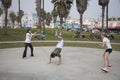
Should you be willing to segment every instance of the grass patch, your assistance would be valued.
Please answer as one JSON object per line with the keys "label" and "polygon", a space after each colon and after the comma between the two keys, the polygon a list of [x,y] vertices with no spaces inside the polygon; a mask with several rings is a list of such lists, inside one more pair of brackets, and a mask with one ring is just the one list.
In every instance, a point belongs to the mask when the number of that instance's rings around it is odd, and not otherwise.
{"label": "grass patch", "polygon": [[[104,49],[102,48],[96,43],[75,43],[65,42],[64,46],[78,47],[84,47],[93,48]],[[0,49],[9,48],[23,47],[24,47],[24,43],[1,43],[0,45]],[[58,42],[33,42],[32,45],[35,46],[56,46],[56,43]],[[112,44],[113,50],[116,51],[120,51],[120,45]]]}
{"label": "grass patch", "polygon": [[[27,29],[8,29],[8,35],[4,35],[4,29],[0,29],[0,41],[24,41],[25,40],[25,36],[26,32]],[[75,33],[75,31],[69,32],[71,31],[67,31],[64,29],[63,28],[62,33],[64,40],[80,41],[101,41],[100,36],[101,35],[96,35],[97,37],[96,38],[89,36],[91,35],[87,32],[82,32],[82,34],[86,37],[81,39],[77,38],[73,38],[73,37]],[[59,29],[54,29],[48,28],[44,31],[46,31],[46,40],[56,40],[56,38],[54,36],[54,32],[57,30],[59,33],[60,30]],[[114,42],[120,42],[120,34],[111,34],[113,35],[115,39],[111,41]],[[32,29],[33,32],[37,32],[39,30],[37,29]],[[35,37],[33,40],[37,40]]]}
{"label": "grass patch", "polygon": [[[8,35],[4,35],[4,30],[2,29],[0,29],[0,42],[7,41],[23,41],[25,40],[25,36],[26,32],[27,29],[8,29]],[[90,36],[88,32],[82,32],[82,34],[86,37],[81,39],[77,38],[73,38],[75,31],[69,32],[71,31],[67,31],[63,29],[62,32],[62,33],[64,40],[75,41],[100,41],[101,43],[101,40],[98,34],[97,36],[99,37],[95,38]],[[65,42],[65,46],[69,46],[82,47],[97,48],[102,48],[97,45],[98,44],[92,43],[71,43]],[[20,47],[24,47],[24,43],[0,43],[0,47],[1,49],[4,48],[9,48]],[[57,29],[55,29],[47,28],[46,31],[46,40],[56,40],[56,38],[54,36],[54,32],[57,30],[58,32],[61,30]],[[54,42],[44,42],[46,43],[42,42],[34,42],[33,44],[32,42],[33,46],[54,46],[57,44]],[[116,42],[120,43],[120,34],[111,34],[113,35],[115,39],[110,42]],[[113,44],[115,45],[111,45],[113,46],[113,50],[115,50],[120,51],[120,45],[117,44]],[[37,32],[39,30],[37,29],[32,29],[33,32]],[[37,41],[35,40],[40,41],[35,38],[34,37],[32,41]]]}

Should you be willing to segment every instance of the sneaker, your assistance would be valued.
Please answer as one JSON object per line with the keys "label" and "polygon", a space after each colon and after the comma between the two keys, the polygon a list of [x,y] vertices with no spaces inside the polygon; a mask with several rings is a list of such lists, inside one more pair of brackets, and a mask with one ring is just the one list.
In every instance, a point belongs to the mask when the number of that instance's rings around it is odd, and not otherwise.
{"label": "sneaker", "polygon": [[101,70],[107,73],[108,73],[108,69],[106,68],[102,68]]}

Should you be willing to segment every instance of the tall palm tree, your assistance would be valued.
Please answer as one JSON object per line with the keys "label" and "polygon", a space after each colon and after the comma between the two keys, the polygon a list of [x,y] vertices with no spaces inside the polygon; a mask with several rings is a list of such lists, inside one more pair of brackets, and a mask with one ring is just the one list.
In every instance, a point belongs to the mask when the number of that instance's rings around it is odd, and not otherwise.
{"label": "tall palm tree", "polygon": [[52,16],[49,11],[47,14],[46,12],[46,23],[49,27],[51,20],[52,22]]}
{"label": "tall palm tree", "polygon": [[[65,18],[65,26],[67,26],[66,20],[67,20],[69,13],[69,11],[66,11]],[[67,28],[66,29],[67,31]]]}
{"label": "tall palm tree", "polygon": [[10,8],[12,1],[13,0],[2,0],[2,4],[5,10],[5,35],[9,34],[7,32],[7,21],[8,23],[7,19],[8,13],[8,8]]}
{"label": "tall palm tree", "polygon": [[66,11],[70,10],[71,9],[71,5],[73,2],[73,0],[54,0],[50,1],[54,4],[54,9],[56,9],[59,15],[61,28],[62,30],[63,18],[65,18]]}
{"label": "tall palm tree", "polygon": [[1,7],[0,10],[0,17],[3,13],[3,11]]}
{"label": "tall palm tree", "polygon": [[80,32],[79,36],[81,39],[82,35],[81,37],[82,28],[83,22],[82,24],[83,15],[86,9],[87,9],[88,1],[89,0],[76,0],[76,6],[78,11],[80,15]]}
{"label": "tall palm tree", "polygon": [[44,9],[42,7],[40,10],[40,18],[41,26],[41,30],[42,28],[44,32],[45,30],[44,21],[46,17],[46,13]]}
{"label": "tall palm tree", "polygon": [[9,17],[10,17],[12,24],[13,29],[14,28],[15,20],[16,20],[16,16],[14,12],[10,12],[12,13],[9,13]]}
{"label": "tall palm tree", "polygon": [[18,23],[20,28],[22,28],[21,20],[24,15],[24,11],[22,10],[21,10],[17,13],[18,17]]}
{"label": "tall palm tree", "polygon": [[54,24],[54,28],[55,28],[55,24],[57,19],[58,13],[56,9],[53,9],[52,11],[52,15]]}
{"label": "tall palm tree", "polygon": [[21,10],[21,6],[19,5],[21,5],[20,0],[18,0],[18,6],[19,12]]}
{"label": "tall palm tree", "polygon": [[108,5],[109,1],[110,0],[99,0],[99,5],[102,6],[102,32],[104,32],[104,17],[105,7]]}
{"label": "tall palm tree", "polygon": [[35,4],[36,2],[36,10],[38,17],[39,21],[38,26],[37,28],[41,30],[42,29],[41,24],[41,20],[40,15],[41,11],[40,13],[41,7],[41,0],[36,0]]}
{"label": "tall palm tree", "polygon": [[18,28],[20,28],[19,24],[20,22],[20,16],[18,14],[16,17],[16,20],[18,24]]}
{"label": "tall palm tree", "polygon": [[109,33],[108,28],[108,4],[106,7],[106,32]]}
{"label": "tall palm tree", "polygon": [[[45,23],[44,22],[46,13],[44,14],[43,23],[43,30],[45,33]],[[45,13],[44,4],[44,0],[43,1],[42,5],[43,3],[43,9]]]}
{"label": "tall palm tree", "polygon": [[[39,18],[38,28],[40,33],[43,27],[43,30],[45,32],[45,25],[44,25],[44,20],[46,16],[46,13],[44,9],[44,0],[36,0],[36,11]],[[41,4],[41,3],[43,3]],[[42,26],[44,26],[42,27]],[[42,5],[43,4],[43,5]]]}
{"label": "tall palm tree", "polygon": [[21,16],[23,12],[21,9],[21,0],[18,0],[18,13],[20,16],[20,20],[19,25],[21,29],[22,27],[22,21],[21,20],[22,16]]}

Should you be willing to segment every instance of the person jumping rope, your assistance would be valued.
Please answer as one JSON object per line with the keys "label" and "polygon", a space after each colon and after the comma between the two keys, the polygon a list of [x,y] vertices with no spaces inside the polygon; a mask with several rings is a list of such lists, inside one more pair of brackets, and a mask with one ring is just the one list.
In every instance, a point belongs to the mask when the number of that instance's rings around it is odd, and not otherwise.
{"label": "person jumping rope", "polygon": [[103,34],[102,32],[101,37],[103,40],[101,44],[99,44],[100,46],[105,47],[106,50],[105,51],[103,55],[104,63],[104,68],[100,69],[103,71],[107,73],[108,73],[108,67],[111,67],[111,64],[109,62],[109,56],[112,51],[112,47],[110,43],[110,40],[108,39],[106,34],[104,32]]}
{"label": "person jumping rope", "polygon": [[57,57],[55,56],[59,57],[59,60],[58,65],[62,64],[61,63],[61,54],[60,54],[64,44],[64,40],[63,39],[60,35],[56,35],[57,39],[59,40],[57,44],[55,49],[54,50],[50,55],[49,61],[50,59],[49,64],[51,63],[51,59]]}

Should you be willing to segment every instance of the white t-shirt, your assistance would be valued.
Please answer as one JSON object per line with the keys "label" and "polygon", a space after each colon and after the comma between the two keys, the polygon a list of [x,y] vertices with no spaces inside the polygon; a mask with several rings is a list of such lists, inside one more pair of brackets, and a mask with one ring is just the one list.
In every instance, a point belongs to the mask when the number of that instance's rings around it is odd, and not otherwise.
{"label": "white t-shirt", "polygon": [[64,40],[63,39],[59,41],[58,42],[56,46],[57,48],[61,48],[62,49],[64,44]]}
{"label": "white t-shirt", "polygon": [[112,47],[110,43],[110,40],[109,39],[105,37],[104,39],[103,37],[103,43],[105,44],[105,48],[108,49],[112,49]]}
{"label": "white t-shirt", "polygon": [[31,39],[33,34],[32,33],[30,34],[31,33],[26,33],[26,36],[25,43],[31,43]]}

